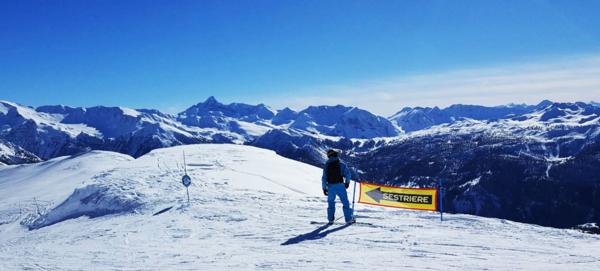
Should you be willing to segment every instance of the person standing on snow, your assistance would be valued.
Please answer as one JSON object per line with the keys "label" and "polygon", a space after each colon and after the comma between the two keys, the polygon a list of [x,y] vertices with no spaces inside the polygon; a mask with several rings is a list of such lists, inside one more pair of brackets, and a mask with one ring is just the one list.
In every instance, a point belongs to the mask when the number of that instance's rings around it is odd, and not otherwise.
{"label": "person standing on snow", "polygon": [[352,223],[355,221],[353,217],[352,212],[346,191],[349,186],[351,177],[351,173],[347,166],[339,160],[338,153],[334,150],[328,150],[327,153],[328,160],[323,168],[322,187],[324,195],[328,196],[328,201],[327,216],[330,224],[334,222],[335,210],[335,202],[336,196],[339,197],[343,205],[343,211],[346,223]]}

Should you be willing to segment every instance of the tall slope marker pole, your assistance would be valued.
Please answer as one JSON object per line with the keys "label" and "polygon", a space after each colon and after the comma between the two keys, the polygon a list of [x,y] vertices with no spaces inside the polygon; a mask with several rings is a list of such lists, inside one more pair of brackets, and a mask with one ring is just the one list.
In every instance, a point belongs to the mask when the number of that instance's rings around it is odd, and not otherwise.
{"label": "tall slope marker pole", "polygon": [[183,151],[184,172],[184,176],[182,178],[182,184],[186,187],[187,201],[188,205],[190,204],[189,193],[189,188],[188,188],[191,184],[191,179],[187,174],[187,167],[186,162],[185,151]]}
{"label": "tall slope marker pole", "polygon": [[[354,220],[355,218],[355,204],[356,186],[357,180],[354,180],[353,190],[352,205],[352,216]],[[358,171],[355,170],[357,169],[353,169],[356,174],[357,178],[360,179],[360,176],[358,175]]]}

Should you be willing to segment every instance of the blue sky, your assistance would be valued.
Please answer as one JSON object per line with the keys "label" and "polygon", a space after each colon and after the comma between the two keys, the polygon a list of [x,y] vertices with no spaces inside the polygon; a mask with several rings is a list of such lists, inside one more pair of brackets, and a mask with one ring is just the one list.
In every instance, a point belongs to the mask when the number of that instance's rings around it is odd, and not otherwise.
{"label": "blue sky", "polygon": [[600,68],[600,1],[273,1],[6,1],[0,1],[0,98],[28,105],[63,104],[74,106],[109,105],[156,108],[170,112],[177,112],[212,95],[226,102],[266,103],[278,108],[286,106],[298,108],[311,104],[344,104],[360,106],[380,114],[390,114],[408,105],[443,106],[454,103],[498,104],[512,102],[535,102],[545,98],[559,100],[589,100],[600,95]]}

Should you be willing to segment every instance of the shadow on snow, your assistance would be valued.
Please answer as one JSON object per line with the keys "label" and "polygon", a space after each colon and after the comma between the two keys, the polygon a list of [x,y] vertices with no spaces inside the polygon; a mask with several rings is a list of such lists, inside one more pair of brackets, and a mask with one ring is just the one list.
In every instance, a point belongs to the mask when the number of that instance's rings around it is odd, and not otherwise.
{"label": "shadow on snow", "polygon": [[352,224],[347,224],[334,228],[327,230],[331,225],[330,224],[326,224],[308,233],[302,234],[295,237],[291,238],[280,245],[290,245],[299,243],[304,241],[321,239],[325,237],[331,233],[341,230],[350,226]]}

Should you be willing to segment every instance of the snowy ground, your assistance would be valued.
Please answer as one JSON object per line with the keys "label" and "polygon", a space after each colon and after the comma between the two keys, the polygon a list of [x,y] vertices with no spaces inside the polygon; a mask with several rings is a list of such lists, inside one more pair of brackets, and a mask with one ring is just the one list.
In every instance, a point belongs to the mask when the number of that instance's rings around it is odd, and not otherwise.
{"label": "snowy ground", "polygon": [[[39,164],[0,167],[0,270],[213,270],[248,269],[367,270],[600,270],[600,236],[466,215],[445,215],[446,221],[441,223],[437,214],[357,205],[358,220],[365,224],[321,226],[309,222],[325,220],[325,200],[320,191],[320,169],[277,156],[273,152],[246,146],[226,145],[192,145],[156,150],[136,160],[120,154],[105,152],[93,152],[74,158],[59,158]],[[185,190],[179,182],[183,168],[181,155],[185,149],[187,157],[187,169],[194,182],[190,190],[191,202],[188,206],[185,201]],[[170,207],[174,208],[157,215],[153,214]]]}

